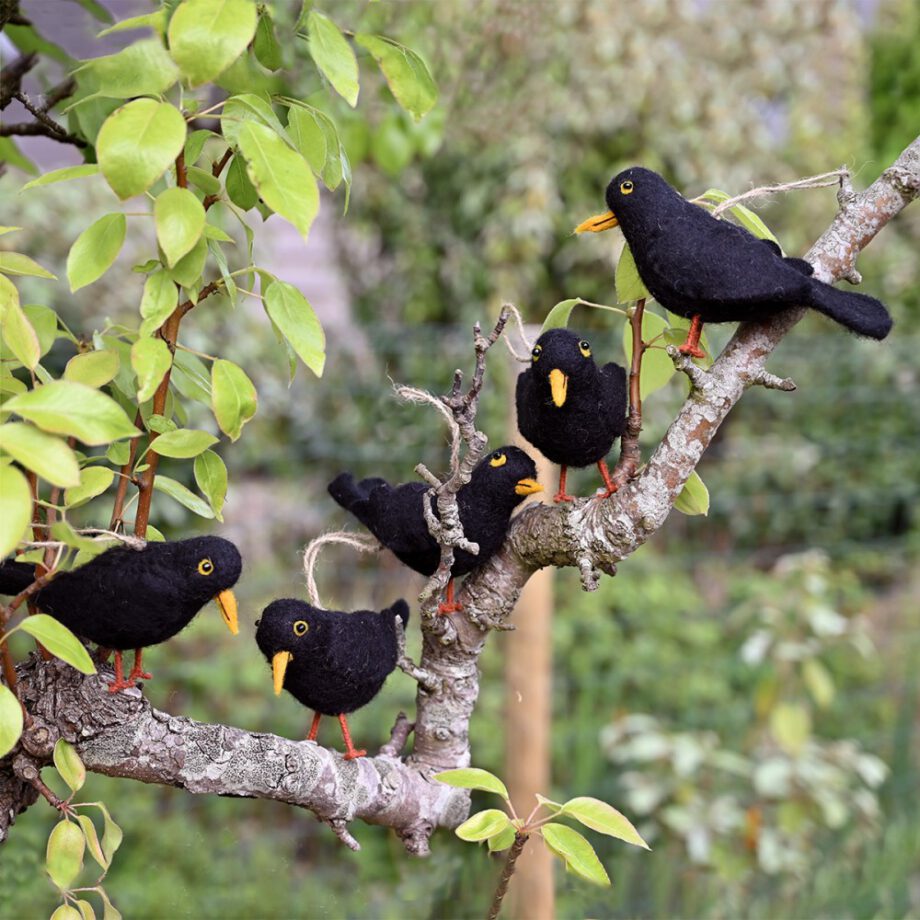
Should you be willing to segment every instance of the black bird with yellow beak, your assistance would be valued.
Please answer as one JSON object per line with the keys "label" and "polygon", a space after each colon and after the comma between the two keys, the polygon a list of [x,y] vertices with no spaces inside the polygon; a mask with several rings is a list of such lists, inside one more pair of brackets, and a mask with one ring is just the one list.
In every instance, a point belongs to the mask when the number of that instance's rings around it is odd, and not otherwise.
{"label": "black bird with yellow beak", "polygon": [[[115,677],[108,689],[112,692],[134,686],[138,679],[150,680],[152,675],[142,670],[142,649],[166,641],[181,631],[208,601],[215,600],[225,624],[234,636],[238,633],[237,603],[231,588],[237,581],[243,564],[235,544],[213,535],[168,542],[149,542],[140,550],[123,544],[109,549],[76,570],[59,573],[33,597],[38,608],[64,624],[72,633],[115,651]],[[0,594],[16,594],[34,581],[35,566],[9,561],[0,564]],[[123,674],[122,653],[130,648],[135,650],[134,667],[126,679]]]}
{"label": "black bird with yellow beak", "polygon": [[520,433],[550,460],[561,465],[559,488],[553,500],[558,502],[575,500],[566,491],[567,466],[584,467],[596,463],[603,478],[606,489],[599,497],[607,497],[617,490],[610,478],[605,459],[614,441],[625,431],[627,398],[625,369],[613,361],[599,368],[593,357],[590,343],[567,329],[557,328],[543,332],[532,350],[530,366],[519,376],[516,391],[517,416]]}
{"label": "black bird with yellow beak", "polygon": [[685,199],[658,174],[638,166],[619,173],[606,188],[606,201],[610,210],[580,223],[575,232],[600,232],[619,225],[634,257],[640,277],[652,296],[669,311],[692,320],[687,340],[679,350],[698,358],[705,356],[698,343],[703,324],[764,320],[794,306],[810,306],[861,336],[884,340],[893,324],[883,303],[867,295],[840,290],[812,277],[813,265],[802,259],[785,257],[776,242],[757,238],[742,227],[713,217],[706,209]]}
{"label": "black bird with yellow beak", "polygon": [[349,760],[366,755],[366,751],[354,749],[346,715],[368,704],[379,692],[390,673],[395,669],[398,657],[397,620],[405,627],[409,617],[409,607],[403,599],[382,611],[357,611],[349,613],[318,608],[297,599],[280,599],[272,602],[264,611],[257,625],[256,642],[272,668],[275,695],[285,689],[304,705],[314,710],[314,718],[307,739],[315,742],[321,717],[325,715],[338,717],[346,748],[345,759]]}
{"label": "black bird with yellow beak", "polygon": [[[460,519],[466,538],[480,546],[478,556],[461,549],[456,549],[445,602],[439,605],[440,614],[452,613],[462,608],[454,600],[453,577],[467,574],[487,561],[503,544],[513,510],[529,495],[542,491],[542,487],[536,480],[536,465],[525,452],[515,446],[504,446],[486,456],[472,472],[470,481],[457,492]],[[327,488],[336,502],[356,516],[382,544],[392,551],[405,565],[426,576],[433,574],[440,563],[440,548],[430,533],[424,515],[423,505],[429,486],[419,481],[393,486],[378,477],[356,482],[350,473],[342,473]],[[437,516],[436,504],[432,499],[432,507]]]}

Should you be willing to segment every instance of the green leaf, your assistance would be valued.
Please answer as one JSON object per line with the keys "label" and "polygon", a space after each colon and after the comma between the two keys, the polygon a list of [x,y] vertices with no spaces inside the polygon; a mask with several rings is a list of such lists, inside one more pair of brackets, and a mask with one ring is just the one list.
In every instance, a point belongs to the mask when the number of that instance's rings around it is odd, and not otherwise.
{"label": "green leaf", "polygon": [[115,54],[95,58],[85,62],[82,67],[91,72],[96,81],[95,95],[111,98],[125,99],[137,96],[160,96],[178,81],[179,71],[159,37],[134,42]]}
{"label": "green leaf", "polygon": [[96,144],[96,151],[101,169],[110,186],[122,200],[144,193],[171,165],[183,149],[186,137],[186,123],[180,111],[169,103],[144,98],[132,101],[119,108],[108,117],[100,129]]}
{"label": "green leaf", "polygon": [[65,543],[69,546],[76,549],[86,551],[95,551],[105,546],[104,541],[95,541],[76,532],[67,521],[61,520],[53,524],[51,530],[51,538]]}
{"label": "green leaf", "polygon": [[62,738],[56,742],[53,752],[53,760],[56,770],[73,793],[79,791],[85,783],[86,775],[86,769],[74,747]]}
{"label": "green leaf", "polygon": [[37,614],[27,617],[19,624],[18,628],[30,634],[50,652],[82,673],[87,675],[96,673],[96,669],[86,649],[80,641],[69,629],[49,615],[43,614]]}
{"label": "green leaf", "polygon": [[37,334],[20,306],[19,294],[14,284],[4,276],[0,274],[0,325],[3,340],[22,365],[33,370],[40,358],[40,345]]}
{"label": "green leaf", "polygon": [[91,855],[104,871],[109,868],[109,863],[106,858],[99,841],[97,830],[92,820],[86,815],[78,815],[77,820],[82,830],[86,843]]}
{"label": "green leaf", "polygon": [[228,196],[233,204],[245,211],[254,207],[258,200],[258,193],[248,176],[244,159],[238,154],[231,159],[226,178],[226,188]]}
{"label": "green leaf", "polygon": [[32,518],[32,501],[30,488],[24,475],[15,467],[8,465],[0,465],[0,560],[10,554],[20,541]]}
{"label": "green leaf", "polygon": [[319,195],[315,180],[305,160],[287,146],[284,140],[267,126],[254,122],[245,122],[241,128],[239,134],[240,149],[248,164],[248,175],[267,205],[294,225],[305,239],[319,208]]}
{"label": "green leaf", "polygon": [[693,470],[674,504],[675,509],[687,515],[708,515],[710,501],[708,489],[697,473]]}
{"label": "green leaf", "polygon": [[178,289],[169,274],[163,270],[158,270],[149,275],[145,282],[140,307],[140,313],[143,319],[140,329],[140,336],[145,337],[150,335],[162,326],[175,309],[178,303]]}
{"label": "green leaf", "polygon": [[100,170],[97,163],[87,163],[75,166],[65,167],[48,172],[28,182],[22,187],[22,191],[63,181],[97,175]]}
{"label": "green leaf", "polygon": [[191,251],[202,235],[206,221],[204,208],[195,194],[186,188],[176,187],[164,190],[157,196],[154,206],[157,240],[167,258],[167,265],[171,268],[184,256]]}
{"label": "green leaf", "polygon": [[190,183],[208,195],[219,195],[221,188],[220,180],[209,171],[196,166],[188,165],[187,170],[188,178]]}
{"label": "green leaf", "polygon": [[360,33],[355,36],[355,42],[367,49],[378,63],[396,100],[417,121],[426,115],[436,103],[438,94],[436,85],[425,62],[417,53],[393,40],[383,36]]}
{"label": "green leaf", "polygon": [[[25,304],[22,308],[29,322],[35,331],[38,338],[40,351],[42,355],[46,354],[58,337],[58,321],[57,314],[51,309],[45,306],[32,304]],[[73,339],[69,334],[68,338]]]}
{"label": "green leaf", "polygon": [[66,903],[57,907],[50,917],[50,920],[83,920],[82,914],[77,909]]}
{"label": "green leaf", "polygon": [[[204,229],[204,236],[209,240],[221,242],[234,243],[234,239],[222,229],[207,222]],[[216,251],[220,251],[219,246]],[[215,251],[212,249],[212,253]]]}
{"label": "green leaf", "polygon": [[72,293],[95,281],[105,273],[115,260],[124,242],[126,231],[126,217],[122,212],[106,214],[96,221],[77,238],[69,252],[67,260],[67,274]]}
{"label": "green leaf", "polygon": [[626,316],[626,312],[619,308],[587,301],[577,298],[573,298],[557,303],[546,316],[540,331],[541,334],[552,328],[566,328],[572,312],[576,306],[583,305],[616,313]]}
{"label": "green leaf", "polygon": [[174,479],[159,474],[154,481],[154,488],[168,495],[197,515],[210,520],[215,516],[209,505],[183,485]]}
{"label": "green leaf", "polygon": [[[737,204],[728,209],[748,231],[758,238],[771,240],[779,245],[778,239],[756,213],[743,205]],[[727,200],[731,197],[728,193],[718,189],[709,189],[699,197],[718,204]]]}
{"label": "green leaf", "polygon": [[226,496],[228,484],[227,469],[221,457],[211,450],[207,450],[195,458],[194,467],[194,474],[196,483],[201,491],[207,498],[217,520],[222,521],[222,509]]}
{"label": "green leaf", "polygon": [[45,39],[30,25],[14,25],[7,23],[4,27],[3,32],[21,52],[27,54],[33,51],[37,51],[41,54],[59,62],[69,70],[73,65],[73,60],[60,46]]}
{"label": "green leaf", "polygon": [[197,288],[197,284],[204,270],[208,252],[206,239],[202,237],[196,243],[190,252],[179,260],[173,268],[168,271],[174,281],[187,289]]}
{"label": "green leaf", "polygon": [[434,778],[451,786],[462,788],[475,789],[494,793],[499,795],[508,802],[509,798],[508,792],[503,782],[491,773],[485,770],[477,768],[464,768],[445,771],[435,774]]}
{"label": "green leaf", "polygon": [[206,431],[194,429],[178,429],[160,435],[153,444],[153,448],[159,455],[172,458],[185,459],[196,457],[219,440]]}
{"label": "green leaf", "polygon": [[271,16],[266,7],[260,14],[253,43],[253,49],[257,59],[262,66],[271,71],[278,70],[282,64],[282,53],[276,37]]}
{"label": "green leaf", "polygon": [[568,826],[551,822],[541,827],[540,831],[549,849],[563,860],[567,869],[582,878],[600,886],[610,886],[611,882],[607,873],[589,842],[579,833]]}
{"label": "green leaf", "polygon": [[[654,344],[643,352],[640,379],[640,395],[642,400],[668,383],[675,372],[674,364],[664,347],[661,337],[668,329],[667,322],[656,314],[645,308],[642,321],[642,340],[647,344],[654,340]],[[632,323],[626,322],[623,328],[623,343],[627,368],[632,364]]]}
{"label": "green leaf", "polygon": [[35,473],[40,478],[60,487],[68,487],[77,485],[80,479],[80,471],[75,453],[64,441],[24,423],[12,422],[0,425],[0,448],[15,459],[20,464]]}
{"label": "green leaf", "polygon": [[510,820],[506,813],[497,809],[488,809],[473,815],[454,830],[456,834],[460,839],[470,842],[479,842],[503,833],[509,829],[513,830]]}
{"label": "green leaf", "polygon": [[172,364],[172,355],[166,343],[163,339],[151,337],[138,339],[131,348],[131,365],[137,377],[138,385],[138,402],[145,402],[153,396]]}
{"label": "green leaf", "polygon": [[268,100],[253,93],[241,93],[228,99],[221,112],[221,125],[224,138],[232,147],[239,147],[239,133],[244,123],[253,122],[262,124],[270,128],[288,143],[289,138],[285,129]]}
{"label": "green leaf", "polygon": [[195,86],[211,81],[231,65],[246,49],[255,34],[257,17],[256,6],[251,0],[186,0],[176,10],[170,21],[168,31],[170,52],[189,84]]}
{"label": "green leaf", "polygon": [[263,304],[269,316],[300,358],[318,377],[322,376],[325,360],[325,335],[312,307],[296,287],[285,282],[274,281],[263,294]]}
{"label": "green leaf", "polygon": [[623,814],[608,804],[595,798],[583,796],[572,799],[565,803],[560,813],[574,818],[591,829],[646,849],[650,849],[633,825]]}
{"label": "green leaf", "polygon": [[21,735],[23,727],[23,715],[21,706],[18,699],[12,691],[3,684],[0,684],[0,758],[6,756],[13,748]]}
{"label": "green leaf", "polygon": [[165,31],[166,23],[166,9],[161,9],[153,12],[136,16],[120,21],[98,33],[96,38],[101,38],[111,34],[133,29],[148,28],[162,35]]}
{"label": "green leaf", "polygon": [[103,902],[103,907],[104,911],[103,916],[103,920],[122,920],[122,915],[114,906],[101,886],[97,888],[97,892],[100,896]]}
{"label": "green leaf", "polygon": [[[114,854],[120,846],[123,838],[123,834],[121,828],[113,820],[106,806],[102,803],[96,803],[103,815],[104,823],[104,830],[102,842],[103,852],[110,863]],[[155,531],[155,528],[150,528],[151,531]],[[107,901],[103,894],[103,899]]]}
{"label": "green leaf", "polygon": [[794,757],[800,754],[811,736],[811,718],[807,708],[799,703],[785,703],[781,702],[771,711],[769,720],[771,733],[779,745],[785,752]]}
{"label": "green leaf", "polygon": [[63,374],[63,379],[84,384],[96,388],[100,387],[111,381],[116,375],[120,367],[120,360],[118,352],[106,349],[76,355],[68,361]]}
{"label": "green leaf", "polygon": [[109,10],[104,7],[98,0],[76,0],[77,3],[98,21],[103,22],[113,22],[113,17]]}
{"label": "green leaf", "polygon": [[324,15],[312,9],[307,16],[308,42],[310,53],[318,68],[337,92],[353,109],[357,101],[359,90],[357,62],[353,50],[337,25]]}
{"label": "green leaf", "polygon": [[487,845],[490,853],[508,849],[513,844],[516,835],[514,827],[510,823],[505,829],[487,839]]}
{"label": "green leaf", "polygon": [[97,390],[79,383],[61,380],[52,382],[16,396],[5,403],[4,408],[21,416],[46,431],[75,437],[89,445],[98,445],[128,437],[135,437],[140,433],[130,421],[124,411],[113,399]]}
{"label": "green leaf", "polygon": [[[79,913],[81,920],[96,920],[95,912],[90,902],[83,899],[78,899],[74,902]],[[86,832],[84,828],[84,836]]]}
{"label": "green leaf", "polygon": [[0,251],[0,272],[8,275],[33,276],[47,279],[56,280],[56,276],[45,269],[32,259],[21,253],[10,251]]}
{"label": "green leaf", "polygon": [[79,485],[65,490],[64,497],[65,506],[69,509],[81,506],[97,496],[103,494],[111,485],[114,479],[114,471],[108,467],[94,466],[87,466],[81,471]]}
{"label": "green leaf", "polygon": [[255,414],[257,407],[257,392],[250,379],[240,367],[226,359],[218,359],[212,364],[211,381],[211,392],[212,408],[220,429],[234,441],[239,438],[243,427]]}
{"label": "green leaf", "polygon": [[288,118],[288,132],[298,149],[316,175],[321,175],[326,163],[327,148],[326,141],[326,132],[320,120],[319,114],[314,110],[292,106],[289,111]]}
{"label": "green leaf", "polygon": [[68,889],[82,870],[85,842],[83,834],[77,824],[64,819],[53,828],[48,841],[46,859],[46,869],[53,882],[61,889]]}
{"label": "green leaf", "polygon": [[833,701],[835,694],[835,687],[833,677],[819,660],[810,657],[803,664],[802,675],[806,687],[817,705],[821,708],[827,708]]}
{"label": "green leaf", "polygon": [[[39,172],[38,167],[27,157],[22,154],[13,140],[9,137],[0,137],[0,162],[8,164],[34,175]],[[8,34],[11,28],[8,24],[4,31]]]}
{"label": "green leaf", "polygon": [[194,400],[208,406],[211,406],[211,396],[210,373],[201,360],[194,355],[179,349],[175,354],[171,382],[186,399]]}
{"label": "green leaf", "polygon": [[624,245],[616,267],[615,282],[618,303],[628,303],[642,299],[651,300],[651,296],[641,279],[634,258],[628,245]]}

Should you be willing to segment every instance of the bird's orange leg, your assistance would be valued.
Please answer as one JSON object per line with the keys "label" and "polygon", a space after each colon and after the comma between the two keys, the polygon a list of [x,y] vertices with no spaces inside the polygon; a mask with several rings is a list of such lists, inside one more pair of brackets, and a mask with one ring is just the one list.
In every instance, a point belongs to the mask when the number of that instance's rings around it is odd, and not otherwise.
{"label": "bird's orange leg", "polygon": [[341,713],[338,717],[346,747],[345,759],[350,760],[358,758],[366,755],[366,750],[356,750],[353,745],[351,736],[348,728],[346,716]]}
{"label": "bird's orange leg", "polygon": [[567,466],[563,464],[560,468],[560,474],[559,485],[557,493],[554,495],[553,500],[556,503],[563,502],[574,501],[576,497],[567,493],[566,492],[566,488]]}
{"label": "bird's orange leg", "polygon": [[114,659],[115,680],[108,685],[108,692],[114,693],[120,690],[134,687],[136,682],[132,679],[125,680],[123,673],[122,651],[116,649]]}
{"label": "bird's orange leg", "polygon": [[317,736],[319,726],[322,714],[318,712],[315,712],[311,726],[306,740],[315,741]]}
{"label": "bird's orange leg", "polygon": [[618,486],[613,482],[610,476],[605,459],[603,459],[596,463],[604,481],[606,491],[597,493],[596,497],[600,499],[607,498],[618,491]]}
{"label": "bird's orange leg", "polygon": [[132,682],[138,679],[149,680],[153,678],[152,673],[142,671],[142,660],[143,648],[137,648],[135,651],[134,665],[127,679]]}
{"label": "bird's orange leg", "polygon": [[446,588],[446,596],[445,601],[439,604],[438,609],[438,613],[442,615],[451,614],[459,611],[463,609],[462,604],[454,600],[454,580],[452,576],[448,582]]}
{"label": "bird's orange leg", "polygon": [[702,330],[703,324],[700,314],[697,314],[692,317],[686,340],[678,349],[681,353],[686,354],[696,358],[703,358],[707,355],[699,346],[699,341]]}

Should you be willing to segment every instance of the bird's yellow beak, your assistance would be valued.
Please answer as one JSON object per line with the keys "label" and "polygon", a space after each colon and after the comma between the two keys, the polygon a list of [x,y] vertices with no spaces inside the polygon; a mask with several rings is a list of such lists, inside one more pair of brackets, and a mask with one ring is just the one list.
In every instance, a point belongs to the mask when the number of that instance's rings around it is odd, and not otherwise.
{"label": "bird's yellow beak", "polygon": [[556,407],[562,407],[566,401],[568,377],[559,369],[553,369],[549,375],[552,398]]}
{"label": "bird's yellow beak", "polygon": [[575,228],[575,233],[592,232],[601,232],[612,228],[618,226],[618,221],[612,210],[605,213],[593,216],[584,221]]}
{"label": "bird's yellow beak", "polygon": [[273,657],[272,662],[273,680],[274,692],[276,696],[281,694],[285,676],[288,665],[293,659],[292,653],[285,651],[279,651]]}
{"label": "bird's yellow beak", "polygon": [[525,478],[517,482],[515,489],[516,494],[523,496],[534,494],[543,491],[543,488],[536,479],[530,478]]}
{"label": "bird's yellow beak", "polygon": [[235,596],[231,590],[227,589],[219,593],[214,599],[228,628],[233,635],[237,635],[239,631],[238,622],[238,606]]}

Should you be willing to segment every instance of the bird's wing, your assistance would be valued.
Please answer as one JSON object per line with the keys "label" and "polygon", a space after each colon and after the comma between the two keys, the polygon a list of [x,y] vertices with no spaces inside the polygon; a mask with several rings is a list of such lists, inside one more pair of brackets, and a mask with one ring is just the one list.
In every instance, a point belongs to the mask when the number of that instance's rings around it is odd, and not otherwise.
{"label": "bird's wing", "polygon": [[605,415],[615,419],[625,419],[627,404],[627,377],[625,368],[611,361],[600,369],[603,393]]}
{"label": "bird's wing", "polygon": [[359,675],[362,681],[384,680],[395,667],[396,651],[395,631],[392,620],[378,613],[369,611],[358,611],[351,613],[340,613],[335,622],[329,624],[334,631],[326,650],[326,662],[331,672],[341,675]]}
{"label": "bird's wing", "polygon": [[412,555],[430,550],[433,539],[430,535],[423,513],[423,501],[429,487],[423,483],[408,483],[394,487],[384,484],[371,491],[367,500],[366,517],[360,518],[381,542],[396,554]]}

